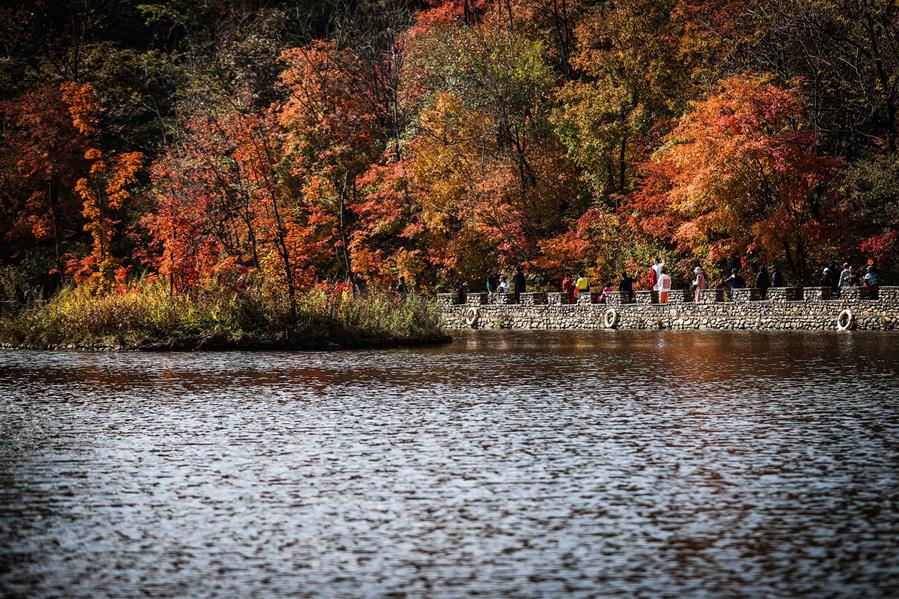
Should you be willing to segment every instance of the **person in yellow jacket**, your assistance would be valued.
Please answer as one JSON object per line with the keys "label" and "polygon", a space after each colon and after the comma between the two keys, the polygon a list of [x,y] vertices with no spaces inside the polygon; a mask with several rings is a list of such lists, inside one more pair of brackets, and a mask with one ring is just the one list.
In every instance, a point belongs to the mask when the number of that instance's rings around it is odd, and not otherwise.
{"label": "person in yellow jacket", "polygon": [[581,272],[576,282],[576,290],[575,297],[579,296],[582,293],[589,293],[589,282],[587,278],[583,272]]}

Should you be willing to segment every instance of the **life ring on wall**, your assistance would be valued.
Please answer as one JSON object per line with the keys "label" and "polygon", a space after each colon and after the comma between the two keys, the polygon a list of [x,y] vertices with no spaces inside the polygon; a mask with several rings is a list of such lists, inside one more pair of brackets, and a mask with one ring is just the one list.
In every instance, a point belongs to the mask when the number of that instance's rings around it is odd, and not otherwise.
{"label": "life ring on wall", "polygon": [[471,307],[466,309],[464,313],[464,317],[466,324],[472,327],[475,327],[479,318],[479,312],[477,308]]}
{"label": "life ring on wall", "polygon": [[856,320],[854,315],[850,309],[845,309],[838,315],[837,322],[837,329],[841,331],[852,330],[855,326]]}
{"label": "life ring on wall", "polygon": [[618,311],[613,308],[609,308],[604,314],[603,319],[604,326],[607,328],[617,328],[619,321],[619,315]]}

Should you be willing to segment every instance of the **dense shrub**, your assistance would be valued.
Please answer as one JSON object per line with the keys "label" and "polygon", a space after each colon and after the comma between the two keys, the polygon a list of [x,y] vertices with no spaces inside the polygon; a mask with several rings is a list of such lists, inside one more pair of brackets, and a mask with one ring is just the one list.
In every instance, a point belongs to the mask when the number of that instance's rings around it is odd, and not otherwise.
{"label": "dense shrub", "polygon": [[21,308],[0,318],[0,342],[20,346],[45,347],[57,346],[166,347],[233,347],[320,346],[333,343],[343,346],[367,345],[399,340],[411,342],[439,337],[439,317],[433,304],[417,296],[402,298],[378,292],[361,297],[315,290],[303,294],[299,299],[295,318],[281,302],[267,300],[257,289],[238,291],[207,289],[189,294],[170,294],[160,283],[146,283],[113,293],[95,294],[82,287],[65,289],[49,302]]}

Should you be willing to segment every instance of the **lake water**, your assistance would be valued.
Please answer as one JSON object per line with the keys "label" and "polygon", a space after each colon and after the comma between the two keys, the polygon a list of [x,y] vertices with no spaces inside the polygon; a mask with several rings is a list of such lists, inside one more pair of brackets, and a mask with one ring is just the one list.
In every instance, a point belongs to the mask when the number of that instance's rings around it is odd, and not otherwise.
{"label": "lake water", "polygon": [[899,334],[849,334],[658,332],[494,332],[459,334],[452,345],[426,349],[307,353],[90,354],[0,351],[0,596],[456,596],[816,596],[874,597],[899,595]]}

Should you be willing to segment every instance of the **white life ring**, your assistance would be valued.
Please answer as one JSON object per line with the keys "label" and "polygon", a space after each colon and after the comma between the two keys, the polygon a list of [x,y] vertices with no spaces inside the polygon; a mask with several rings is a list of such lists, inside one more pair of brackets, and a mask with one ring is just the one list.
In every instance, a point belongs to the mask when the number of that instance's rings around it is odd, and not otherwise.
{"label": "white life ring", "polygon": [[852,330],[855,326],[856,322],[855,316],[850,309],[845,309],[838,315],[837,322],[837,329],[840,331]]}
{"label": "white life ring", "polygon": [[619,315],[618,311],[613,308],[609,308],[604,314],[603,321],[605,328],[617,328],[619,321]]}
{"label": "white life ring", "polygon": [[464,316],[466,324],[472,327],[475,327],[479,317],[479,313],[478,309],[474,307],[470,307],[464,311]]}

